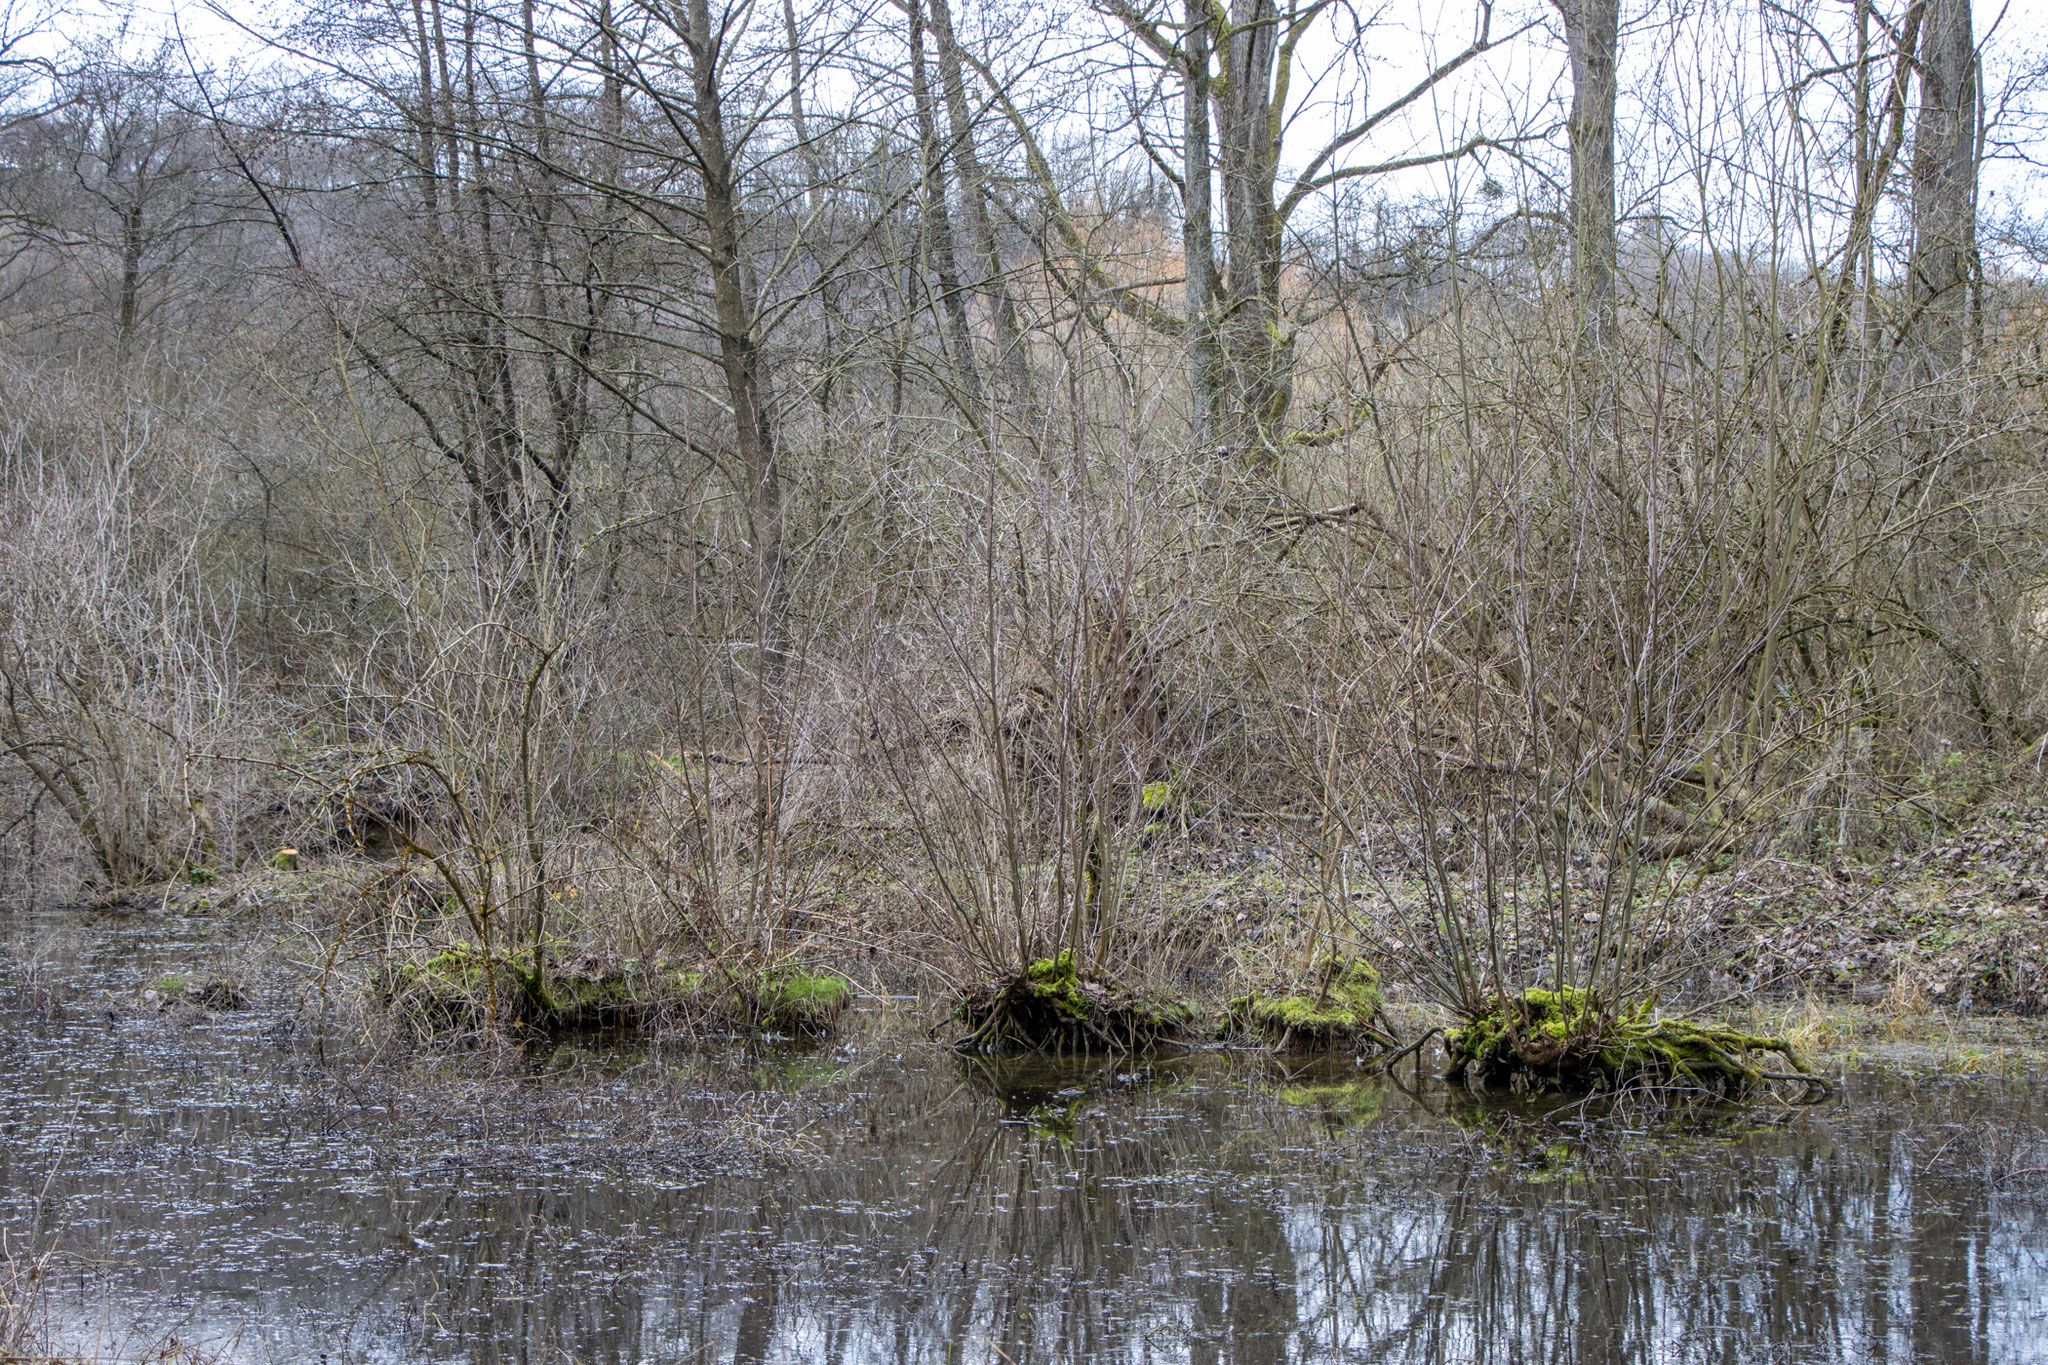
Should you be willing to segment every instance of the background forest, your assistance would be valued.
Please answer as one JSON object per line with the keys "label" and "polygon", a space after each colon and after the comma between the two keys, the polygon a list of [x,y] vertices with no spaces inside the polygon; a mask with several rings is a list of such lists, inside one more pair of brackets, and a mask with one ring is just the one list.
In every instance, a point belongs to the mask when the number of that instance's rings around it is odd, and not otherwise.
{"label": "background forest", "polygon": [[1822,884],[1931,841],[2037,778],[2048,720],[2042,233],[2037,56],[1959,0],[1797,0],[1753,6],[1563,0],[1378,13],[1327,0],[728,4],[721,0],[351,0],[267,19],[194,12],[209,40],[15,7],[7,19],[0,183],[0,883],[15,903],[313,876],[337,953],[504,962],[528,999],[626,963],[830,966],[865,988],[1000,981],[1066,950],[1100,981],[1185,988],[1289,978],[1361,952],[1421,996],[1467,1014],[1509,986],[1573,984],[1610,1003],[1727,975],[1702,889],[1767,865],[1808,865]]}

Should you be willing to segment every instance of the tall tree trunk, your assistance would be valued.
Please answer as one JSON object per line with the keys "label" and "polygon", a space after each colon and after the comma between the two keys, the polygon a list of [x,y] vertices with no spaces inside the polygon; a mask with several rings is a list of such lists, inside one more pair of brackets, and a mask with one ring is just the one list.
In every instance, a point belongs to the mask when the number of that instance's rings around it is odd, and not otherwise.
{"label": "tall tree trunk", "polygon": [[1979,82],[1969,0],[1928,0],[1921,30],[1920,65],[1921,101],[1917,117],[1911,166],[1913,240],[1908,275],[1909,339],[1931,379],[1953,372],[1967,357],[1973,337],[1969,292],[1976,275],[1976,210],[1979,149]]}
{"label": "tall tree trunk", "polygon": [[[1907,273],[1907,318],[1901,335],[1906,373],[1915,390],[1908,398],[1908,493],[1936,510],[1922,532],[1933,542],[1910,554],[1911,594],[1921,612],[1952,638],[1972,639],[1986,612],[1965,568],[1979,545],[1979,526],[1968,504],[1970,473],[1963,461],[1973,416],[1957,383],[1976,348],[1971,292],[1977,272],[1976,209],[1979,138],[1979,82],[1969,0],[1925,0],[1919,50],[1920,104],[1916,116],[1910,165],[1912,238]],[[1975,694],[1974,666],[1951,656],[1951,686],[1961,695]],[[1975,706],[1981,720],[1989,719],[1980,701]]]}
{"label": "tall tree trunk", "polygon": [[709,0],[688,0],[688,33],[697,160],[702,185],[705,253],[710,269],[721,368],[732,418],[755,569],[754,607],[759,623],[762,679],[776,672],[783,581],[783,514],[779,456],[774,428],[769,374],[756,337],[742,254],[740,188],[728,146],[719,70],[722,46],[709,12]]}
{"label": "tall tree trunk", "polygon": [[436,117],[436,86],[434,77],[432,33],[421,0],[411,0],[418,40],[419,92],[419,110],[417,119],[418,153],[422,177],[422,200],[431,224],[438,228],[440,204]]}
{"label": "tall tree trunk", "polygon": [[1898,157],[1905,144],[1907,106],[1926,0],[1914,0],[1898,24],[1892,71],[1885,80],[1882,108],[1873,105],[1870,0],[1857,0],[1858,44],[1856,113],[1857,125],[1857,190],[1850,216],[1820,361],[1822,384],[1828,383],[1828,368],[1849,340],[1851,314],[1856,307],[1862,310],[1862,339],[1866,352],[1875,352],[1879,331],[1879,314],[1872,301],[1876,287],[1874,227]]}
{"label": "tall tree trunk", "polygon": [[1211,312],[1216,290],[1212,220],[1213,188],[1211,175],[1209,10],[1206,0],[1186,0],[1187,28],[1182,47],[1184,59],[1183,253],[1184,257],[1186,340],[1190,396],[1189,413],[1193,446],[1200,451],[1212,451],[1219,439],[1220,363]]}
{"label": "tall tree trunk", "polygon": [[907,0],[910,23],[911,88],[921,149],[923,237],[938,286],[936,293],[940,325],[959,386],[959,403],[971,426],[993,455],[987,397],[972,342],[957,259],[944,173],[945,151],[940,142],[926,59],[923,11],[920,0]]}
{"label": "tall tree trunk", "polygon": [[1273,200],[1277,145],[1272,85],[1280,34],[1273,0],[1234,0],[1224,52],[1223,79],[1214,91],[1227,245],[1225,295],[1228,305],[1218,323],[1227,388],[1223,442],[1238,449],[1248,469],[1269,476],[1278,464],[1276,433],[1291,394],[1287,345],[1282,336],[1278,300],[1280,265],[1279,219]]}
{"label": "tall tree trunk", "polygon": [[124,370],[130,359],[138,323],[144,212],[143,201],[144,183],[138,174],[134,200],[122,212],[122,270],[117,310],[118,340],[118,363]]}
{"label": "tall tree trunk", "polygon": [[1609,345],[1615,328],[1616,215],[1615,132],[1620,0],[1555,0],[1563,17],[1573,82],[1573,99],[1569,127],[1572,180],[1569,207],[1574,315],[1582,338],[1597,349]]}
{"label": "tall tree trunk", "polygon": [[947,0],[930,0],[931,25],[938,51],[941,87],[946,105],[963,222],[979,278],[978,289],[992,316],[1001,397],[1031,410],[1036,404],[1036,386],[1026,353],[1014,298],[1010,291],[988,205],[989,179],[981,161],[966,92],[963,64]]}
{"label": "tall tree trunk", "polygon": [[789,72],[789,97],[791,125],[804,165],[806,182],[806,211],[812,215],[822,209],[822,169],[817,149],[811,142],[803,99],[803,73],[800,36],[793,0],[783,0],[783,21]]}

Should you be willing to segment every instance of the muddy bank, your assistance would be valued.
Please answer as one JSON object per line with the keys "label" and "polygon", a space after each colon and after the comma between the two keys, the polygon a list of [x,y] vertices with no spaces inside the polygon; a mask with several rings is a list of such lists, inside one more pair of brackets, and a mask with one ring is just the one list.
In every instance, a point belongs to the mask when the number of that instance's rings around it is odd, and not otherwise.
{"label": "muddy bank", "polygon": [[1700,918],[1712,925],[1714,949],[1725,963],[1708,986],[1773,994],[1806,993],[1916,1011],[1928,1007],[1955,1014],[1996,1013],[2038,1016],[2048,1011],[2048,808],[2028,807],[1995,811],[1912,855],[1814,864],[1767,859],[1717,875],[1698,892]]}
{"label": "muddy bank", "polygon": [[[982,1046],[1008,1030],[1078,1048],[1094,1037],[1057,992],[974,979],[949,945],[905,930],[877,883],[875,903],[852,902],[779,961],[740,956],[640,957],[616,904],[566,900],[541,981],[533,981],[530,952],[502,953],[492,974],[459,922],[425,891],[371,858],[305,856],[293,867],[260,866],[204,884],[171,883],[56,911],[148,936],[152,925],[183,923],[224,950],[218,963],[170,959],[134,993],[87,1008],[182,1017],[232,1008],[259,977],[274,999],[289,1001],[295,1028],[350,1028],[389,1047],[469,1045],[504,1022],[515,1036],[626,1027],[652,1039],[753,1034],[828,1037],[854,1000],[909,1004],[925,1022]],[[1774,858],[1672,869],[1672,986],[1659,1002],[1666,1011],[1865,1007],[1902,1021],[2041,1014],[2048,1006],[2048,809],[2002,808],[1911,856],[1805,862]],[[1226,1035],[1288,1049],[1369,1051],[1398,1045],[1446,1019],[1419,1010],[1417,964],[1397,950],[1373,954],[1380,908],[1367,896],[1334,920],[1394,1010],[1389,1016],[1329,997],[1313,926],[1330,920],[1310,873],[1248,829],[1234,843],[1159,847],[1149,864],[1131,931],[1143,935],[1136,975],[1090,981],[1101,1002],[1075,988],[1071,1003],[1117,1005],[1116,1027],[1097,1029],[1126,1047],[1165,1037],[1186,1045]],[[37,968],[32,947],[20,979],[37,1009],[64,1009],[61,988]],[[1541,980],[1543,946],[1505,942],[1501,960],[1524,980]],[[1023,1018],[1045,996],[1047,1020]]]}

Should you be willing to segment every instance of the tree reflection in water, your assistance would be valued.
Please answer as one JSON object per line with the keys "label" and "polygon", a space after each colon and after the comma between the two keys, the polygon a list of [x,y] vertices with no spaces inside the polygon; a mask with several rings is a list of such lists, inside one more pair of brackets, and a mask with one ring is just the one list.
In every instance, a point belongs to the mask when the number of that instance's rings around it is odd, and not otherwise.
{"label": "tree reflection in water", "polygon": [[[424,1315],[480,1328],[434,1340],[481,1358],[881,1362],[1188,1362],[1192,1365],[1279,1365],[1283,1362],[1986,1361],[2036,1355],[2048,1342],[2036,1303],[2048,1296],[2048,1235],[2033,1204],[2006,1205],[1970,1172],[1932,1160],[1947,1133],[1901,1082],[1865,1077],[1843,1106],[1789,1113],[1582,1109],[1484,1101],[1431,1084],[1410,1092],[1340,1066],[1285,1066],[1263,1058],[1199,1056],[1146,1063],[959,1063],[865,1079],[849,1088],[832,1151],[780,1174],[664,1195],[641,1218],[666,1230],[600,1306],[562,1279],[557,1251],[502,1249],[466,1288],[443,1282]],[[608,1221],[593,1203],[542,1201],[498,1216],[531,1249],[534,1228],[571,1223],[587,1238]]]}
{"label": "tree reflection in water", "polygon": [[[790,1060],[746,1072],[743,1086],[802,1091],[819,1112],[804,1150],[769,1165],[662,1166],[612,1113],[685,1060],[640,1059],[545,1122],[529,1117],[510,1146],[419,1144],[365,1111],[309,1125],[287,1059],[219,1033],[203,1050],[144,1049],[84,1022],[26,1035],[0,1077],[0,1105],[77,1139],[64,1193],[74,1251],[97,1266],[69,1291],[78,1317],[234,1340],[238,1359],[374,1358],[541,1362],[1139,1363],[1937,1361],[1946,1365],[2048,1358],[2048,1228],[2039,1191],[1985,1180],[1962,1139],[1988,1122],[2039,1129],[2048,1092],[1983,1081],[1925,1086],[1894,1073],[1854,1076],[1840,1102],[1786,1113],[1482,1099],[1429,1082],[1403,1088],[1338,1063],[1205,1053],[1149,1061],[967,1062],[940,1051]],[[15,1194],[42,1169],[0,1149],[0,1180]],[[543,1071],[517,1112],[545,1112]],[[729,1088],[697,1088],[714,1109],[741,1102]]]}

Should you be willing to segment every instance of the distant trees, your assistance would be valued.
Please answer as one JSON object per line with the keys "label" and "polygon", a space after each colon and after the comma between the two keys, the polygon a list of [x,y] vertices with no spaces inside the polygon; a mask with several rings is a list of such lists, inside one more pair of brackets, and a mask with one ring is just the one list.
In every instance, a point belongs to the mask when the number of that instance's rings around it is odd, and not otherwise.
{"label": "distant trees", "polygon": [[[1966,5],[1922,0],[1745,17],[1652,7],[1642,19],[1773,77],[1660,68],[1613,0],[1477,3],[1393,76],[1375,25],[1326,0],[1102,0],[1058,20],[953,0],[761,8],[718,0],[409,0],[312,12],[274,35],[274,68],[209,71],[200,52],[89,46],[32,63],[4,44],[5,358],[37,398],[147,433],[123,475],[144,487],[176,465],[191,553],[163,580],[211,605],[159,618],[252,661],[347,744],[405,741],[454,774],[466,705],[500,735],[578,734],[559,773],[484,786],[548,793],[504,828],[572,843],[577,803],[632,786],[604,766],[634,747],[719,755],[747,777],[748,820],[706,812],[723,868],[788,847],[799,792],[855,800],[879,737],[861,679],[887,673],[891,714],[1004,754],[1021,691],[1066,698],[1073,744],[1149,717],[1129,755],[1081,754],[1066,826],[1121,859],[1129,794],[1195,753],[1270,806],[1390,792],[1332,776],[1333,746],[1393,719],[1347,695],[1292,770],[1259,757],[1330,679],[1376,677],[1396,639],[1417,668],[1371,701],[1498,708],[1435,736],[1432,798],[1455,803],[1482,763],[1543,775],[1510,803],[1524,814],[1598,801],[1613,848],[1680,847],[1695,816],[1727,829],[1786,796],[1879,804],[1879,724],[2008,736],[2047,715],[2017,679],[2030,652],[2032,477],[2018,451],[1975,223],[1987,101]],[[51,808],[72,787],[35,747],[66,724],[54,609],[18,619],[15,768]],[[1570,74],[1555,96],[1508,97],[1478,77],[1510,59]],[[20,451],[93,444],[43,406],[10,427]],[[1589,350],[1602,356],[1600,422],[1560,397]],[[1108,895],[1084,857],[1058,889],[1068,907]],[[2006,645],[1972,634],[1965,603],[2009,623]],[[1207,694],[1151,697],[1149,679],[1197,678]],[[894,791],[926,771],[892,751]]]}
{"label": "distant trees", "polygon": [[234,290],[223,277],[247,270],[239,249],[247,231],[247,194],[221,163],[218,146],[205,119],[194,112],[195,91],[168,45],[137,61],[106,47],[90,49],[56,75],[44,94],[50,108],[34,119],[17,122],[4,133],[11,166],[5,178],[9,225],[17,242],[15,331],[38,330],[47,338],[75,336],[81,323],[105,340],[112,364],[122,369],[145,342],[164,340],[229,301]]}
{"label": "distant trees", "polygon": [[[1448,59],[1433,61],[1405,88],[1386,98],[1371,90],[1366,78],[1371,29],[1324,0],[1278,6],[1271,0],[1241,0],[1229,7],[1190,3],[1185,13],[1123,0],[1103,0],[1100,9],[1120,22],[1144,54],[1182,87],[1178,127],[1140,128],[1143,150],[1181,190],[1186,287],[1184,309],[1177,317],[1125,294],[1120,305],[1155,329],[1181,338],[1188,353],[1191,425],[1267,480],[1276,474],[1292,397],[1296,323],[1287,316],[1282,284],[1288,226],[1312,198],[1339,185],[1467,156],[1494,140],[1513,141],[1515,128],[1477,129],[1457,142],[1390,156],[1376,155],[1371,140],[1485,53],[1526,33],[1528,24],[1496,34],[1492,0],[1475,5],[1469,42]],[[1300,148],[1287,140],[1303,111],[1297,80],[1312,90],[1328,82],[1348,87],[1329,107],[1330,131]],[[1334,48],[1315,72],[1300,71],[1306,44]],[[1216,205],[1222,206],[1221,230],[1213,224]]]}

